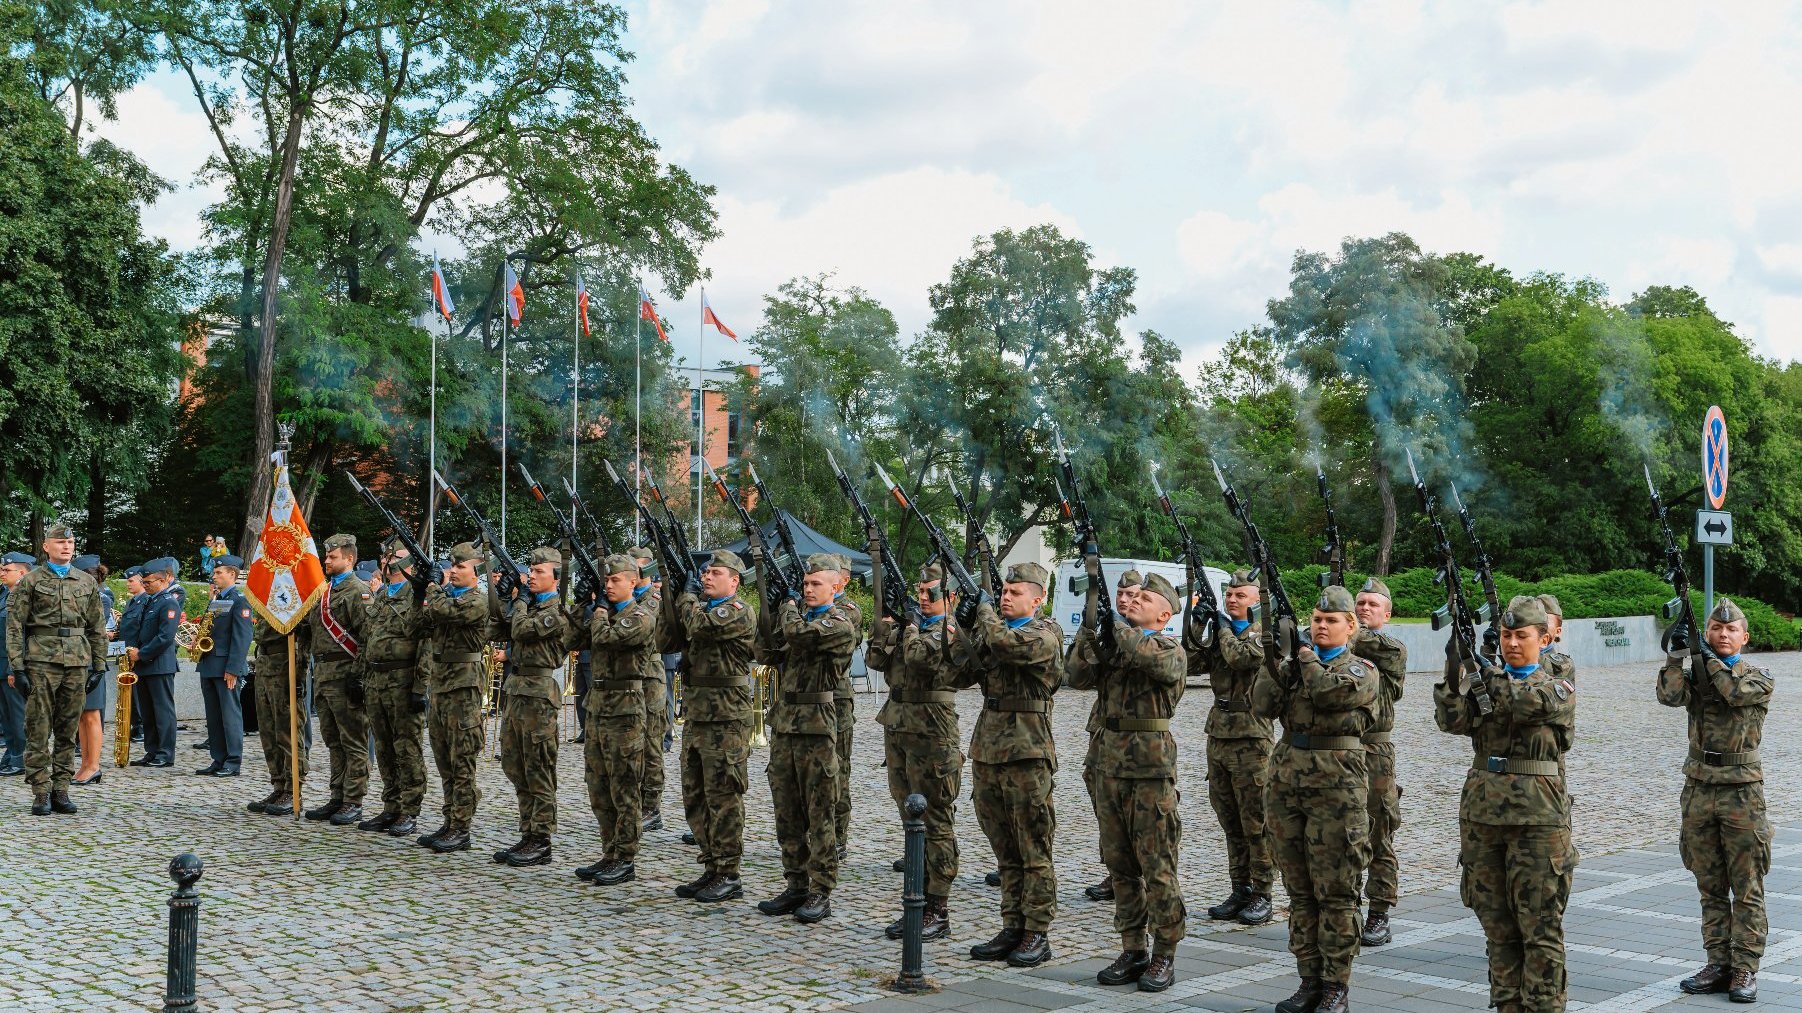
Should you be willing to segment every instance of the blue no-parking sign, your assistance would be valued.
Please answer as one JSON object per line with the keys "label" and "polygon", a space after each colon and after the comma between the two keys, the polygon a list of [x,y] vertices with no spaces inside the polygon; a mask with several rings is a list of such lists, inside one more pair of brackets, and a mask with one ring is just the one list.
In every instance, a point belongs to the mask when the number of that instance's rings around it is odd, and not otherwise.
{"label": "blue no-parking sign", "polygon": [[1705,494],[1711,510],[1719,510],[1723,508],[1728,485],[1729,469],[1729,440],[1723,411],[1718,405],[1709,407],[1704,420],[1702,446],[1702,460]]}

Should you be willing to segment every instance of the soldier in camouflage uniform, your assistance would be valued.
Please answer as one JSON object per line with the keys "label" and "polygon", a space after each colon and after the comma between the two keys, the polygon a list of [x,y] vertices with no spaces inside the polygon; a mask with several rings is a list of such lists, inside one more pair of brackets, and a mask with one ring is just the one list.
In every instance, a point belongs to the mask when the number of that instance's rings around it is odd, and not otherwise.
{"label": "soldier in camouflage uniform", "polygon": [[1233,892],[1226,900],[1208,909],[1210,919],[1237,920],[1246,925],[1264,924],[1272,917],[1271,893],[1276,873],[1265,810],[1273,725],[1270,719],[1253,712],[1252,686],[1265,661],[1260,627],[1251,621],[1251,611],[1259,599],[1258,583],[1250,570],[1233,572],[1224,591],[1222,605],[1228,617],[1208,646],[1191,650],[1189,660],[1208,675],[1214,699],[1206,720],[1208,798],[1224,834]]}
{"label": "soldier in camouflage uniform", "polygon": [[587,706],[584,759],[589,800],[602,834],[604,850],[600,860],[576,870],[577,877],[601,885],[615,885],[635,879],[635,861],[642,831],[641,806],[645,764],[660,754],[660,740],[654,754],[646,732],[646,678],[662,679],[662,666],[656,650],[656,626],[653,615],[660,603],[647,590],[641,590],[639,561],[630,555],[612,554],[601,562],[605,584],[600,590],[603,599],[593,611],[588,629],[572,632],[570,647],[589,649],[593,674]]}
{"label": "soldier in camouflage uniform", "polygon": [[451,547],[445,584],[433,584],[426,593],[421,626],[431,640],[429,736],[443,794],[443,823],[439,829],[418,839],[419,844],[441,854],[469,850],[470,831],[480,796],[475,767],[484,743],[482,688],[487,679],[484,651],[490,639],[491,626],[489,596],[479,585],[485,554],[468,541]]}
{"label": "soldier in camouflage uniform", "polygon": [[644,700],[644,723],[645,747],[642,756],[640,807],[641,833],[662,829],[661,801],[665,780],[663,755],[665,738],[670,732],[670,691],[661,662],[660,644],[668,640],[658,632],[663,616],[661,583],[658,564],[651,549],[641,546],[631,548],[628,552],[640,569],[634,593],[649,605],[653,647],[658,651],[656,671],[647,669],[641,687]]}
{"label": "soldier in camouflage uniform", "polygon": [[103,614],[99,587],[90,575],[73,567],[74,533],[66,524],[49,524],[43,545],[46,561],[27,572],[12,588],[6,620],[7,682],[25,697],[26,745],[24,755],[25,779],[33,797],[32,815],[73,814],[78,810],[67,793],[72,776],[77,729],[94,659],[105,658],[107,615]]}
{"label": "soldier in camouflage uniform", "polygon": [[1562,650],[1561,637],[1563,622],[1561,605],[1557,597],[1548,593],[1537,596],[1547,614],[1548,628],[1551,642],[1541,656],[1541,662],[1555,678],[1568,679],[1574,678],[1574,664],[1569,655]]}
{"label": "soldier in camouflage uniform", "polygon": [[[957,596],[945,592],[943,567],[935,561],[922,569],[916,588],[918,623],[906,622],[906,617],[884,616],[871,634],[866,662],[884,674],[889,687],[888,699],[875,718],[884,730],[884,746],[890,793],[900,811],[909,795],[917,793],[926,798],[924,851],[926,904],[922,924],[922,939],[937,939],[949,934],[948,897],[959,868],[954,820],[963,764],[956,701],[963,646],[951,615]],[[897,919],[884,933],[892,940],[903,936],[904,919]]]}
{"label": "soldier in camouflage uniform", "polygon": [[1381,631],[1392,615],[1392,598],[1385,582],[1371,577],[1361,587],[1355,599],[1359,627],[1351,643],[1351,651],[1376,667],[1381,683],[1375,722],[1364,735],[1368,776],[1371,859],[1363,890],[1370,909],[1360,937],[1364,946],[1380,946],[1390,942],[1389,912],[1399,900],[1399,867],[1393,839],[1399,823],[1401,790],[1397,782],[1392,732],[1395,720],[1395,703],[1402,698],[1407,661],[1406,645]]}
{"label": "soldier in camouflage uniform", "polygon": [[768,771],[786,885],[779,895],[759,903],[759,910],[768,915],[792,914],[800,922],[814,924],[830,915],[830,894],[837,882],[837,846],[834,814],[838,773],[836,686],[859,637],[852,611],[833,599],[841,571],[839,562],[827,553],[808,557],[799,604],[792,598],[781,603],[777,642],[786,662],[771,714],[771,750]]}
{"label": "soldier in camouflage uniform", "polygon": [[563,679],[559,675],[568,658],[569,616],[558,592],[563,557],[555,548],[538,547],[527,556],[528,571],[523,589],[515,587],[509,615],[508,648],[516,664],[509,677],[505,709],[500,731],[503,771],[515,788],[519,809],[520,842],[494,854],[495,861],[516,868],[550,864],[552,838],[557,830],[556,765]]}
{"label": "soldier in camouflage uniform", "polygon": [[[1067,671],[1067,684],[1075,689],[1096,689],[1099,730],[1091,736],[1085,771],[1094,771],[1090,786],[1099,830],[1100,852],[1117,891],[1114,927],[1122,936],[1122,953],[1096,976],[1103,985],[1137,984],[1139,991],[1161,992],[1174,982],[1175,945],[1186,935],[1186,916],[1177,869],[1181,832],[1176,775],[1177,750],[1169,722],[1185,689],[1186,653],[1177,639],[1163,635],[1163,627],[1181,607],[1179,595],[1163,575],[1150,574],[1115,619],[1111,631],[1084,625],[1076,636]],[[1099,556],[1090,556],[1091,600],[1098,592]]]}
{"label": "soldier in camouflage uniform", "polygon": [[852,808],[851,795],[852,753],[856,716],[856,701],[850,676],[852,657],[862,640],[863,620],[860,606],[846,594],[852,571],[852,561],[845,554],[832,554],[840,567],[833,597],[834,603],[847,609],[858,638],[852,645],[852,655],[847,655],[834,688],[834,702],[837,713],[836,740],[838,759],[837,792],[834,807],[834,821],[838,860],[843,863],[848,850],[849,824]]}
{"label": "soldier in camouflage uniform", "polygon": [[328,750],[331,796],[327,804],[304,811],[307,820],[331,822],[335,826],[350,826],[362,819],[362,800],[368,784],[368,730],[362,650],[369,636],[369,611],[373,598],[368,586],[354,573],[358,552],[354,535],[335,534],[324,541],[321,562],[328,582],[321,599],[306,619],[312,651],[316,710],[322,739]]}
{"label": "soldier in camouflage uniform", "polygon": [[755,632],[755,615],[737,595],[745,564],[734,553],[716,549],[704,570],[674,599],[673,618],[684,653],[685,717],[681,740],[681,784],[686,818],[700,849],[701,877],[675,888],[677,895],[713,904],[742,896],[740,877],[744,829],[744,796],[748,783],[752,704],[750,670]]}
{"label": "soldier in camouflage uniform", "polygon": [[1549,639],[1543,605],[1536,597],[1516,596],[1498,621],[1501,670],[1484,664],[1480,683],[1494,710],[1483,716],[1477,692],[1459,694],[1457,678],[1464,661],[1457,637],[1448,642],[1447,680],[1434,687],[1435,721],[1444,732],[1471,737],[1475,758],[1463,788],[1460,805],[1461,897],[1482,924],[1487,941],[1491,1004],[1504,1013],[1558,1013],[1566,1008],[1566,971],[1562,920],[1578,855],[1572,840],[1564,758],[1573,738],[1576,704],[1574,683],[1554,675],[1539,663]]}
{"label": "soldier in camouflage uniform", "polygon": [[304,659],[310,654],[310,625],[303,621],[289,634],[280,633],[264,619],[260,619],[255,630],[256,653],[254,686],[259,736],[272,790],[266,798],[246,804],[249,812],[275,816],[292,815],[296,804],[291,763],[299,763],[299,780],[303,785],[307,774],[310,718],[295,722],[301,740],[296,748],[289,735],[289,635],[295,638],[294,657],[300,676],[294,690],[295,703],[304,713],[307,697]]}
{"label": "soldier in camouflage uniform", "polygon": [[1699,649],[1680,634],[1674,637],[1655,689],[1660,703],[1688,711],[1689,752],[1684,768],[1680,849],[1685,867],[1694,874],[1701,897],[1703,940],[1709,962],[1680,985],[1684,993],[1703,994],[1727,991],[1734,1002],[1756,1001],[1757,973],[1768,935],[1763,880],[1771,866],[1773,832],[1766,815],[1760,747],[1774,682],[1769,672],[1746,662],[1740,655],[1749,640],[1746,616],[1732,600],[1721,598],[1707,618],[1705,637],[1709,651],[1697,659],[1691,652]]}
{"label": "soldier in camouflage uniform", "polygon": [[[1095,780],[1098,776],[1091,762],[1095,754],[1094,741],[1101,731],[1103,701],[1098,696],[1092,705],[1086,728],[1091,740],[1082,772],[1085,788],[1094,802],[1096,788]],[[1124,614],[1130,609],[1132,600],[1143,580],[1142,574],[1135,569],[1128,569],[1121,574],[1117,581],[1114,607],[1117,614]],[[1108,873],[1100,882],[1083,888],[1084,895],[1094,901],[1114,901],[1115,893],[1112,874]],[[1074,642],[1064,658],[1067,673],[1074,653]]]}
{"label": "soldier in camouflage uniform", "polygon": [[424,678],[418,666],[422,595],[408,582],[415,563],[406,547],[395,542],[389,544],[379,572],[385,583],[372,592],[374,600],[369,612],[369,638],[364,651],[367,663],[366,703],[382,783],[382,813],[357,824],[358,829],[404,837],[414,835],[425,789],[425,773],[421,734],[426,702]]}
{"label": "soldier in camouflage uniform", "polygon": [[1283,618],[1271,623],[1263,646],[1269,661],[1255,678],[1252,695],[1253,711],[1265,719],[1281,719],[1284,731],[1271,756],[1268,813],[1276,857],[1291,902],[1289,948],[1296,959],[1302,986],[1276,1008],[1283,1013],[1344,1013],[1348,1010],[1351,967],[1359,946],[1358,895],[1359,879],[1369,863],[1368,775],[1363,735],[1375,720],[1380,692],[1380,676],[1348,648],[1356,628],[1354,597],[1344,587],[1330,586],[1318,598],[1310,620],[1312,646],[1302,643]]}
{"label": "soldier in camouflage uniform", "polygon": [[1001,878],[1001,930],[987,942],[971,947],[971,957],[980,960],[1004,960],[1016,967],[1035,967],[1053,957],[1047,933],[1056,913],[1056,878],[1053,856],[1056,822],[1053,798],[1056,752],[1051,721],[1053,697],[1062,682],[1062,631],[1053,619],[1038,616],[1049,585],[1050,573],[1035,562],[1008,567],[999,606],[983,601],[964,625],[971,638],[971,658],[958,685],[981,685],[985,700],[970,741],[969,755],[973,763],[973,802],[978,821],[993,850]]}

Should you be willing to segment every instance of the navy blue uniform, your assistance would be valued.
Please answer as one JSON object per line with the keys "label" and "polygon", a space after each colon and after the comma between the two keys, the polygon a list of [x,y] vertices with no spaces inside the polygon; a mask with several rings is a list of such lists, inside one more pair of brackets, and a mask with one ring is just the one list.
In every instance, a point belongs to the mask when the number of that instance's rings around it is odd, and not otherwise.
{"label": "navy blue uniform", "polygon": [[11,588],[0,587],[0,769],[10,773],[22,772],[25,743],[25,704],[23,695],[15,688],[5,683],[9,672],[9,662],[6,656],[5,627],[10,604]]}
{"label": "navy blue uniform", "polygon": [[132,644],[138,648],[139,656],[134,668],[139,680],[134,690],[134,704],[144,711],[145,760],[162,765],[173,765],[176,733],[176,720],[173,689],[175,675],[179,670],[176,636],[183,609],[183,588],[173,581],[163,592],[148,597],[142,608]]}
{"label": "navy blue uniform", "polygon": [[[116,642],[128,648],[136,645],[135,638],[144,607],[151,596],[147,593],[140,591],[127,601],[117,628]],[[132,741],[142,741],[143,716],[142,707],[137,705],[134,697],[134,705],[131,712]]]}
{"label": "navy blue uniform", "polygon": [[[240,766],[243,735],[242,713],[239,695],[247,666],[247,656],[253,633],[251,605],[241,590],[234,587],[210,601],[212,650],[201,656],[197,664],[206,712],[207,742],[213,770],[237,771]],[[237,685],[227,689],[224,677],[227,673],[237,678]]]}

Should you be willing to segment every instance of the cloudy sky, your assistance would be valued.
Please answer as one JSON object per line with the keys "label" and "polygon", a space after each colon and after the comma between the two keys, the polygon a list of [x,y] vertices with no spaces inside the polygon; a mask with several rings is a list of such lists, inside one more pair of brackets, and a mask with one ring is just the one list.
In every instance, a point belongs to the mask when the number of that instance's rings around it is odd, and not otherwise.
{"label": "cloudy sky", "polygon": [[[1233,331],[1258,322],[1265,300],[1283,291],[1294,251],[1334,248],[1342,237],[1406,230],[1431,251],[1473,250],[1519,273],[1541,270],[1598,278],[1620,300],[1653,283],[1693,285],[1765,355],[1802,359],[1802,134],[1783,125],[1802,103],[1802,13],[1785,3],[1508,3],[1060,2],[906,3],[631,0],[627,46],[637,54],[627,86],[643,121],[673,159],[716,186],[723,238],[705,253],[710,303],[742,335],[757,325],[763,295],[789,276],[827,271],[883,300],[910,334],[927,321],[926,293],[979,233],[1049,221],[1090,243],[1103,263],[1136,267],[1141,280],[1133,329],[1154,328],[1181,343],[1194,369]],[[163,75],[137,88],[108,132],[173,179],[189,179],[210,146],[180,82]],[[208,196],[191,189],[164,199],[149,224],[179,247],[195,243],[194,211]],[[660,299],[692,361],[699,301]],[[733,352],[715,337],[707,360]]]}

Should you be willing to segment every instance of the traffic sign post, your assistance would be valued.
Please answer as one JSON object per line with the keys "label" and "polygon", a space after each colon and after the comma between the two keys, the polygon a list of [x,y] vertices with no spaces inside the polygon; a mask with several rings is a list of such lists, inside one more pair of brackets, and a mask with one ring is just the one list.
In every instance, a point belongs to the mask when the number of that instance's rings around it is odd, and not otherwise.
{"label": "traffic sign post", "polygon": [[1730,456],[1728,433],[1723,410],[1716,404],[1706,411],[1702,429],[1702,451],[1703,493],[1709,509],[1697,512],[1696,541],[1702,545],[1705,607],[1704,615],[1711,614],[1714,606],[1713,575],[1715,546],[1732,544],[1732,516],[1723,510],[1728,484]]}
{"label": "traffic sign post", "polygon": [[1732,515],[1725,511],[1697,510],[1695,541],[1702,546],[1731,545],[1733,541],[1733,530]]}

